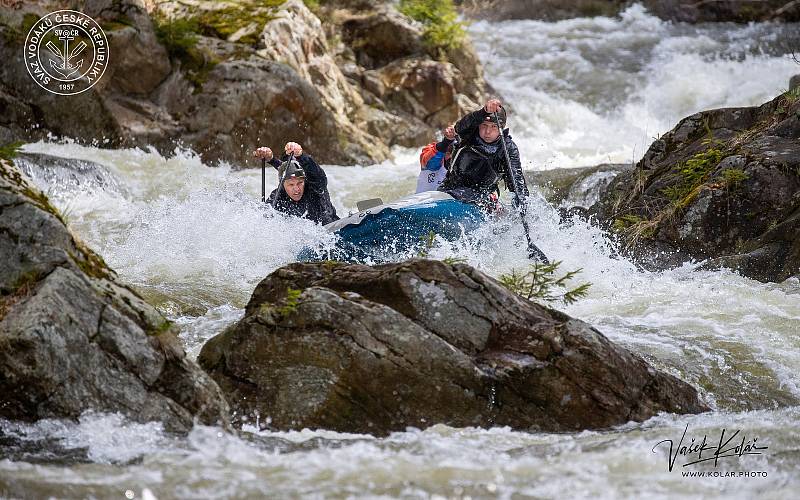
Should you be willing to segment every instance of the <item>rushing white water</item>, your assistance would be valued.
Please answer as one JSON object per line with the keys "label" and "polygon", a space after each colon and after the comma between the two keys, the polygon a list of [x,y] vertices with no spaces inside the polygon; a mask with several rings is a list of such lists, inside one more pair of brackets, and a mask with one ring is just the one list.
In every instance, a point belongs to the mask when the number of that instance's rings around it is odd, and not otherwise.
{"label": "rushing white water", "polygon": [[[593,497],[598,498],[654,498],[716,496],[728,498],[791,498],[797,487],[797,444],[800,432],[796,426],[787,429],[786,422],[800,419],[800,411],[796,408],[775,411],[681,417],[667,415],[656,417],[643,424],[630,424],[609,432],[584,432],[576,434],[519,433],[506,428],[482,429],[453,429],[439,424],[423,431],[411,430],[380,439],[365,435],[344,435],[331,432],[251,433],[238,438],[207,427],[196,427],[184,441],[161,434],[152,426],[124,423],[117,417],[84,416],[79,423],[44,422],[23,428],[7,424],[2,430],[29,442],[55,442],[69,451],[84,446],[89,463],[69,466],[27,463],[0,459],[0,490],[22,496],[120,498],[128,490],[141,499],[143,490],[167,498],[285,498],[362,497],[373,498],[529,498]],[[720,428],[747,428],[747,438],[769,439],[770,449],[763,455],[742,457],[734,467],[720,469],[746,472],[767,471],[767,477],[707,478],[683,478],[678,470],[668,471],[667,452],[655,444],[666,439],[679,439],[687,424],[696,435],[708,434],[710,439],[718,438]],[[714,471],[711,466],[696,469]]]}
{"label": "rushing white water", "polygon": [[[651,363],[696,385],[715,410],[700,416],[665,415],[605,432],[566,434],[525,433],[504,429],[455,429],[443,426],[397,433],[382,439],[320,431],[277,433],[249,430],[235,437],[214,428],[198,427],[185,439],[165,434],[158,424],[133,424],[115,415],[85,414],[79,422],[45,421],[30,426],[0,421],[0,444],[9,456],[0,457],[0,497],[162,497],[457,497],[646,497],[701,496],[792,498],[800,486],[800,383],[800,281],[764,285],[727,271],[699,271],[694,264],[659,273],[644,272],[618,256],[603,232],[580,221],[561,221],[554,210],[537,197],[531,201],[531,225],[539,246],[567,270],[583,268],[578,280],[593,283],[588,297],[563,310],[592,324],[613,340],[646,357]],[[652,136],[665,132],[684,116],[710,107],[759,104],[779,94],[798,67],[784,55],[791,28],[772,25],[690,27],[660,22],[635,5],[619,19],[579,19],[553,23],[526,21],[475,24],[470,28],[492,84],[514,105],[511,126],[530,168],[556,168],[639,157]],[[196,357],[203,342],[237,320],[255,285],[274,269],[289,262],[304,245],[325,242],[331,237],[313,223],[286,219],[260,205],[260,171],[205,167],[192,152],[180,151],[168,160],[152,151],[99,149],[72,144],[36,143],[24,150],[93,161],[105,166],[99,177],[66,181],[33,172],[34,180],[66,215],[73,230],[104,257],[111,267],[180,325],[189,352]],[[663,439],[678,440],[688,424],[687,436],[718,438],[722,429],[737,430],[770,447],[764,453],[691,468],[700,471],[766,472],[767,477],[689,478],[668,469],[666,447],[652,448]],[[415,151],[398,151],[398,161],[370,167],[326,167],[334,203],[341,214],[354,209],[356,200],[378,196],[390,200],[413,191],[417,172]],[[527,265],[521,230],[515,226],[498,236],[490,225],[477,238],[492,244],[446,243],[430,251],[433,258],[456,256],[493,275]]]}
{"label": "rushing white water", "polygon": [[798,66],[788,54],[791,46],[800,47],[798,27],[769,24],[742,26],[723,24],[691,26],[665,22],[647,14],[641,6],[635,4],[618,18],[575,19],[554,23],[536,21],[478,22],[471,26],[472,38],[480,54],[488,80],[513,106],[509,122],[529,168],[542,169],[629,162],[640,157],[655,137],[672,128],[679,119],[702,110],[727,106],[751,106],[766,102],[788,87],[789,78],[798,72]]}

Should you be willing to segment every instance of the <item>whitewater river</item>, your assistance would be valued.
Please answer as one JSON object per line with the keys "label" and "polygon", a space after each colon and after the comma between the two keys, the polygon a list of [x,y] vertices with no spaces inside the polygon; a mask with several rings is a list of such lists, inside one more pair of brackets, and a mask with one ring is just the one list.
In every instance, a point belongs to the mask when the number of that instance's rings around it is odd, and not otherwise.
{"label": "whitewater river", "polygon": [[[588,297],[563,310],[596,326],[610,338],[640,354],[656,366],[694,384],[715,411],[699,416],[663,415],[603,432],[560,434],[515,432],[506,428],[458,429],[442,426],[396,433],[386,438],[308,430],[286,433],[249,431],[237,437],[210,427],[196,427],[187,438],[167,435],[158,424],[134,424],[114,415],[85,414],[79,422],[43,421],[31,426],[0,421],[0,436],[12,436],[23,444],[0,450],[0,497],[188,498],[321,497],[664,498],[694,496],[730,498],[797,498],[800,484],[800,281],[764,285],[727,271],[696,271],[692,265],[660,273],[643,272],[616,256],[603,232],[579,222],[561,224],[554,210],[535,198],[530,213],[537,244],[549,255],[563,261],[562,269],[584,268],[578,279],[593,283]],[[491,82],[513,107],[509,126],[522,151],[526,169],[550,169],[638,159],[654,137],[669,130],[682,117],[710,107],[757,105],[781,93],[800,68],[786,55],[799,26],[753,25],[683,26],[662,22],[634,6],[620,19],[579,19],[553,23],[526,21],[472,24],[470,30]],[[71,144],[36,143],[24,150],[99,162],[107,172],[70,182],[41,175],[35,180],[65,214],[73,231],[95,248],[119,274],[181,326],[187,349],[195,357],[204,341],[238,319],[256,283],[288,261],[306,244],[328,238],[313,224],[264,216],[260,203],[260,171],[205,167],[190,150],[167,159],[150,150],[111,151]],[[397,162],[370,167],[327,167],[332,195],[340,215],[354,209],[356,200],[378,196],[388,200],[413,192],[417,170],[414,151],[397,151]],[[459,256],[494,276],[527,265],[519,228],[497,237],[488,227],[484,235],[496,241],[477,250],[464,242],[433,249],[433,257]],[[761,453],[683,468],[681,458],[669,472],[667,446],[658,441],[679,439],[688,425],[687,439],[707,437],[711,444],[739,430],[734,442],[757,440]],[[720,477],[683,477],[683,471],[719,473]]]}

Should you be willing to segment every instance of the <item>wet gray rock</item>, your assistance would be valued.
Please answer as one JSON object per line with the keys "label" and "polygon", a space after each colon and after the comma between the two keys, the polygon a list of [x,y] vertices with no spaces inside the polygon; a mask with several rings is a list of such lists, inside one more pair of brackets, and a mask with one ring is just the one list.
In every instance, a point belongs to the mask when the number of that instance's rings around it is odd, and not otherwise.
{"label": "wet gray rock", "polygon": [[[38,135],[42,134],[34,132],[38,126],[33,109],[23,100],[16,97],[7,92],[5,85],[0,78],[0,144],[7,144],[22,140],[29,136]],[[3,29],[0,25],[0,36],[3,36]]]}
{"label": "wet gray rock", "polygon": [[131,97],[138,96],[147,96],[165,80],[172,70],[171,64],[167,51],[157,38],[152,21],[144,5],[144,1],[128,0],[91,0],[86,2],[85,12],[103,26],[109,42],[109,54],[113,54],[113,64],[109,64],[104,77],[107,81],[107,90],[112,93]]}
{"label": "wet gray rock", "polygon": [[122,284],[100,258],[72,235],[46,197],[29,183],[19,169],[5,159],[0,162],[0,291],[0,418],[29,421],[45,418],[76,418],[88,410],[122,413],[135,421],[161,421],[169,431],[187,431],[195,422],[228,425],[228,407],[218,387],[194,362],[187,358],[176,337],[176,328],[131,290]]}
{"label": "wet gray rock", "polygon": [[612,182],[605,196],[590,210],[619,234],[628,250],[637,255],[653,254],[665,251],[680,258],[670,260],[663,265],[679,264],[689,259],[710,260],[706,265],[731,267],[746,276],[765,281],[781,281],[800,272],[800,227],[797,222],[800,211],[800,99],[788,92],[758,107],[728,108],[706,111],[685,118],[671,131],[653,143],[633,171],[621,175]]}
{"label": "wet gray rock", "polygon": [[92,161],[64,158],[46,154],[34,153],[18,153],[14,160],[15,165],[44,192],[57,189],[61,192],[69,192],[73,193],[99,191],[121,195],[126,192],[125,187],[105,166]]}
{"label": "wet gray rock", "polygon": [[308,151],[322,154],[325,160],[333,163],[362,161],[368,163],[371,159],[360,150],[339,146],[347,143],[339,138],[341,132],[333,115],[323,104],[319,92],[308,82],[286,65],[269,61],[254,56],[245,60],[237,59],[223,62],[214,67],[200,91],[193,95],[188,108],[180,119],[186,128],[184,139],[200,152],[206,161],[228,160],[235,159],[242,164],[253,163],[250,154],[256,147],[265,144],[280,145],[300,137],[307,137],[302,146]]}
{"label": "wet gray rock", "polygon": [[369,10],[365,11],[357,10],[341,22],[341,30],[343,42],[353,49],[357,63],[367,69],[376,69],[403,58],[423,54],[425,50],[422,40],[422,29],[405,16],[383,4],[373,11]]}
{"label": "wet gray rock", "polygon": [[800,86],[800,74],[792,76],[789,83],[789,90],[791,90],[795,89]]}
{"label": "wet gray rock", "polygon": [[219,384],[233,406],[239,422],[259,420],[261,424],[274,429],[320,428],[382,435],[411,426],[423,428],[439,423],[455,426],[497,426],[554,431],[606,428],[632,420],[641,421],[659,412],[695,413],[707,410],[693,387],[648,365],[642,358],[612,343],[592,326],[516,296],[486,275],[466,265],[414,259],[408,262],[371,267],[330,262],[293,264],[277,270],[256,286],[243,319],[205,344],[198,360]]}

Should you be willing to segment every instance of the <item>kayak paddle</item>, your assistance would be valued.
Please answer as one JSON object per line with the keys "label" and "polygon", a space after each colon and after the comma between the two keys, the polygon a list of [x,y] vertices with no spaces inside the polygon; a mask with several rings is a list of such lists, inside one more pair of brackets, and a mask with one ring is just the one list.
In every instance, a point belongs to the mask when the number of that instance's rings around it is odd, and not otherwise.
{"label": "kayak paddle", "polygon": [[[525,235],[528,243],[528,257],[531,259],[536,259],[545,264],[550,264],[546,256],[533,242],[527,220],[526,216],[527,206],[520,194],[519,187],[519,181],[517,178],[517,172],[512,168],[502,128],[500,130],[500,136],[507,166],[509,170],[509,174],[512,182],[512,188],[516,197],[519,213],[520,214]],[[500,122],[496,111],[493,114],[496,125],[500,128]]]}

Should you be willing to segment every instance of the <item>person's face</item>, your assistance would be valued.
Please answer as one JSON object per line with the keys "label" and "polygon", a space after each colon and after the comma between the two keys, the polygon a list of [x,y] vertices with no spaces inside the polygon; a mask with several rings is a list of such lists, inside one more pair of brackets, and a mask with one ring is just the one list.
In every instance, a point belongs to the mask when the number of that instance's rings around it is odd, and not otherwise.
{"label": "person's face", "polygon": [[284,181],[284,187],[288,195],[293,201],[297,202],[302,198],[304,191],[304,178],[298,177],[299,178],[292,177]]}
{"label": "person's face", "polygon": [[479,129],[479,134],[482,140],[488,143],[491,143],[498,139],[500,132],[499,128],[496,123],[490,122],[485,121],[480,124]]}

